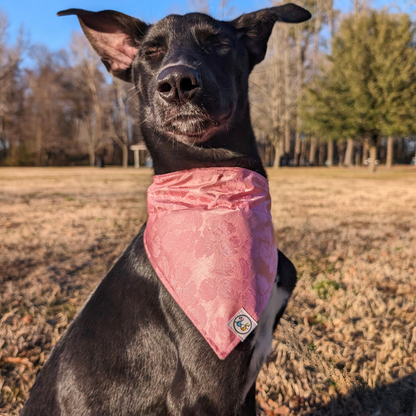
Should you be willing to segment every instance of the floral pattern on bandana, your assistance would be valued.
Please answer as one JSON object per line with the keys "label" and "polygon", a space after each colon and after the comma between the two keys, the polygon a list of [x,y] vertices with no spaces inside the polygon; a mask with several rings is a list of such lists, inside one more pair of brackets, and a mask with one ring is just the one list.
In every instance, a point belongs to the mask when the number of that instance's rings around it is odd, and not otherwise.
{"label": "floral pattern on bandana", "polygon": [[270,210],[271,203],[267,179],[257,173],[241,168],[207,168],[190,170],[155,176],[148,190],[148,219],[144,237],[146,252],[155,271],[165,287],[201,333],[220,359],[225,359],[240,341],[226,324],[242,307],[257,322],[269,299],[277,271],[277,252]]}

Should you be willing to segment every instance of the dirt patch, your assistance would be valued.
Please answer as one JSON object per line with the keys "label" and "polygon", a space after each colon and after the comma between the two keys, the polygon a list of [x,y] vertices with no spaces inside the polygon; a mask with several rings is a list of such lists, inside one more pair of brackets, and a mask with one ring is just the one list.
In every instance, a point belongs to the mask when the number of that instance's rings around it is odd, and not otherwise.
{"label": "dirt patch", "polygon": [[[358,415],[363,416],[416,415],[416,229],[415,225],[416,171],[399,168],[389,172],[380,170],[373,178],[360,169],[288,169],[269,171],[275,228],[279,247],[294,261],[299,273],[299,281],[282,323],[276,332],[271,356],[261,373],[257,384],[260,415]],[[1,392],[0,415],[17,415],[39,370],[52,348],[87,297],[136,234],[145,219],[145,192],[151,181],[150,170],[73,168],[7,169],[0,169],[0,382]]]}

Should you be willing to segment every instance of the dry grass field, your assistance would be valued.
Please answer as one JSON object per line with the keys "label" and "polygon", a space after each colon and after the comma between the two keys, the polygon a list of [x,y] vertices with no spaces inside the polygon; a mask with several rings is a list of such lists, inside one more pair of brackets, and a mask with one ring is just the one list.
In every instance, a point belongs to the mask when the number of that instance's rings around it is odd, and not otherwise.
{"label": "dry grass field", "polygon": [[[278,245],[294,262],[299,274],[299,282],[283,320],[275,335],[272,354],[258,378],[259,415],[346,416],[416,415],[416,168],[397,167],[390,172],[381,169],[371,177],[364,169],[312,168],[286,169],[269,171],[273,204],[273,213]],[[151,170],[74,168],[1,168],[0,177],[0,415],[17,415],[39,370],[52,348],[89,294],[138,231],[145,218],[145,191],[151,180]]]}

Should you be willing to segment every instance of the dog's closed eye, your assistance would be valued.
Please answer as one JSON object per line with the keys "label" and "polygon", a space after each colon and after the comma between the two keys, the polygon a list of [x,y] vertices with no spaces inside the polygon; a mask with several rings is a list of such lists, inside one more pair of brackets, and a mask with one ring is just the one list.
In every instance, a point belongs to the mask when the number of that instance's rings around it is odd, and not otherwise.
{"label": "dog's closed eye", "polygon": [[219,55],[224,55],[231,51],[232,44],[230,40],[220,37],[214,36],[210,38],[208,38],[208,39],[203,46],[203,48],[206,52],[211,53],[215,53]]}
{"label": "dog's closed eye", "polygon": [[166,51],[166,44],[163,38],[158,38],[144,43],[140,49],[139,54],[140,58],[149,61],[157,61],[161,59],[165,55]]}
{"label": "dog's closed eye", "polygon": [[150,47],[144,48],[140,55],[143,59],[153,59],[151,60],[158,59],[163,53],[163,49],[159,46],[154,46]]}

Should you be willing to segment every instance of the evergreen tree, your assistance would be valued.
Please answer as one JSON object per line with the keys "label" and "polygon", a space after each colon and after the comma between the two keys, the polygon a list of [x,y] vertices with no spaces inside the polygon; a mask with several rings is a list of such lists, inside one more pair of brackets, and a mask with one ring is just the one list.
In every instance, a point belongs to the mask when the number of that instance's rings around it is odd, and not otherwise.
{"label": "evergreen tree", "polygon": [[333,40],[332,53],[329,57],[329,65],[318,74],[313,88],[308,89],[302,114],[305,131],[321,136],[328,140],[335,139],[356,138],[366,142],[370,149],[370,170],[375,171],[376,146],[382,136],[401,135],[414,131],[412,113],[415,104],[416,88],[416,52],[413,42],[415,31],[408,16],[404,14],[389,14],[384,11],[371,10],[347,18],[341,22],[340,28]]}

